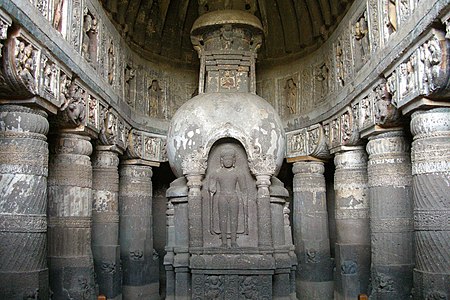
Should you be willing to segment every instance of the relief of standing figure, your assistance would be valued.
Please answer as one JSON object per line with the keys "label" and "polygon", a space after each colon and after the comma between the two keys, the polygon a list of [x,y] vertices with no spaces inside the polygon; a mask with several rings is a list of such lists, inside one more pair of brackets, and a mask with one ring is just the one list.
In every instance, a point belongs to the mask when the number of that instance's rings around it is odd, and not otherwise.
{"label": "relief of standing figure", "polygon": [[231,238],[231,248],[239,247],[238,246],[236,241],[237,237],[239,210],[239,203],[242,202],[242,195],[247,196],[247,189],[245,176],[239,170],[235,168],[236,158],[236,151],[233,149],[227,148],[221,151],[220,157],[221,167],[214,172],[211,177],[209,186],[209,190],[212,201],[217,201],[219,216],[219,224],[222,243],[222,247],[227,247],[227,235],[229,227]]}

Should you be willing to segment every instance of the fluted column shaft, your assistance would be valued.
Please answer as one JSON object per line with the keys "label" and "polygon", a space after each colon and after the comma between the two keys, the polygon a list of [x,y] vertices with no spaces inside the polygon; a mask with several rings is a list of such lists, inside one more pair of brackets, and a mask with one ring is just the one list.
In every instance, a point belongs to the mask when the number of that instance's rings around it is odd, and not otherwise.
{"label": "fluted column shaft", "polygon": [[356,299],[359,293],[367,294],[370,274],[370,241],[369,218],[369,198],[367,178],[367,156],[363,147],[353,147],[353,148],[335,155],[335,195],[336,241],[336,266],[335,299]]}
{"label": "fluted column shaft", "polygon": [[119,159],[119,153],[115,151],[109,146],[97,146],[92,159],[93,173],[93,202],[92,213],[93,217],[92,230],[92,246],[95,270],[99,287],[99,292],[107,297],[107,299],[122,299],[122,277],[120,265],[119,226],[119,175],[118,171]]}
{"label": "fluted column shaft", "polygon": [[412,114],[411,121],[411,131],[414,136],[411,153],[413,182],[415,244],[414,299],[450,299],[450,200],[450,108],[438,108],[427,111],[418,111]]}
{"label": "fluted column shaft", "polygon": [[44,112],[24,107],[11,105],[0,106],[0,299],[26,299],[38,297],[42,299],[48,299],[47,243],[47,222],[46,218],[47,200],[48,146],[46,139],[49,125]]}
{"label": "fluted column shaft", "polygon": [[409,144],[401,130],[376,135],[370,138],[366,148],[369,155],[368,170],[370,197],[370,204],[371,246],[372,250],[371,263],[372,285],[371,298],[376,299],[407,299],[411,293],[412,283],[412,271],[414,264],[413,241],[413,224],[412,181],[409,148]]}
{"label": "fluted column shaft", "polygon": [[293,183],[294,195],[294,243],[298,260],[297,285],[297,294],[299,299],[331,299],[333,296],[333,283],[332,264],[330,256],[330,251],[327,210],[326,201],[326,190],[324,174],[324,166],[323,162],[304,161],[294,163],[293,167],[294,179]]}
{"label": "fluted column shaft", "polygon": [[159,299],[159,268],[157,259],[153,254],[152,189],[152,167],[131,160],[122,162],[120,170],[119,210],[120,214],[120,249],[123,268],[123,286],[122,291],[124,299]]}
{"label": "fluted column shaft", "polygon": [[48,238],[49,248],[48,252],[50,275],[50,284],[54,299],[96,299],[97,290],[94,280],[94,271],[91,247],[92,192],[92,169],[89,155],[92,153],[92,146],[88,137],[75,134],[63,133],[52,137],[51,149],[52,153],[49,164],[48,193]]}

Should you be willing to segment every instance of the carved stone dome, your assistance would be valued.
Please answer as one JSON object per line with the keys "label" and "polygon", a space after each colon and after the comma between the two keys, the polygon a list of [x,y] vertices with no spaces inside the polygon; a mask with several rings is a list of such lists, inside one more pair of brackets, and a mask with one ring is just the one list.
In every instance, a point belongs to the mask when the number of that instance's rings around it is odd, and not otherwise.
{"label": "carved stone dome", "polygon": [[283,161],[285,150],[285,136],[280,118],[272,106],[262,98],[254,94],[248,93],[230,93],[207,93],[196,96],[183,105],[172,118],[167,140],[167,149],[169,161],[174,172],[178,176],[183,176],[183,162],[190,161],[204,162],[208,156],[209,151],[214,143],[221,138],[233,138],[239,141],[246,151],[252,172],[264,172],[277,174]]}

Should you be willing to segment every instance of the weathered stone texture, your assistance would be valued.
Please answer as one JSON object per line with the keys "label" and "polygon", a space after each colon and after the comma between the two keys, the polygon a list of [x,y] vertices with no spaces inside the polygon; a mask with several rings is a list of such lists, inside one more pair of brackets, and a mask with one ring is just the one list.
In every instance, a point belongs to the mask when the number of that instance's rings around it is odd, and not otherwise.
{"label": "weathered stone texture", "polygon": [[335,299],[354,299],[361,293],[367,294],[370,274],[370,240],[369,217],[369,197],[367,171],[367,155],[362,147],[354,147],[346,151],[337,153],[334,160],[336,169],[334,187],[335,185],[336,217],[336,248]]}
{"label": "weathered stone texture", "polygon": [[153,242],[152,215],[152,171],[150,166],[135,164],[131,160],[129,163],[125,161],[120,168],[119,200],[120,224],[120,250],[123,269],[123,295],[124,299],[136,299],[140,297],[147,299],[159,299],[159,267],[157,255],[154,255]]}
{"label": "weathered stone texture", "polygon": [[94,260],[94,265],[100,294],[104,295],[109,299],[121,299],[122,295],[122,277],[120,256],[119,235],[119,177],[118,168],[119,162],[118,153],[109,146],[97,146],[92,160],[93,172],[93,199],[92,216],[93,220],[92,227],[92,248]]}
{"label": "weathered stone texture", "polygon": [[41,111],[19,106],[5,105],[0,107],[0,268],[0,299],[26,299],[38,297],[45,300],[48,296],[47,241],[46,237],[47,229],[46,211],[47,207],[48,145],[45,138],[49,128],[46,113]]}
{"label": "weathered stone texture", "polygon": [[415,260],[414,281],[414,299],[446,299],[450,297],[450,238],[450,228],[448,220],[450,216],[450,108],[437,108],[427,111],[418,111],[412,114],[411,121],[411,131],[414,136],[411,153],[414,197]]}
{"label": "weathered stone texture", "polygon": [[324,166],[323,162],[303,161],[294,163],[293,167],[294,179],[293,185],[294,191],[294,212],[293,216],[294,230],[294,239],[298,261],[297,276],[297,292],[299,299],[331,299],[333,296],[333,278],[332,270],[333,266],[330,256],[330,250],[328,224],[328,217],[326,203],[326,190],[324,174]]}
{"label": "weathered stone texture", "polygon": [[52,154],[50,158],[49,167],[48,192],[48,241],[49,247],[48,252],[50,275],[50,286],[54,298],[59,299],[71,298],[78,299],[95,299],[98,292],[94,279],[94,268],[91,244],[92,196],[92,169],[89,155],[92,153],[92,146],[88,137],[75,134],[64,133],[53,137],[51,145]]}
{"label": "weathered stone texture", "polygon": [[410,296],[412,287],[412,270],[414,266],[414,252],[412,193],[412,182],[409,149],[409,142],[405,137],[402,131],[391,131],[393,132],[381,133],[370,138],[366,148],[369,155],[368,170],[370,199],[371,248],[372,246],[371,267],[372,288],[371,295],[375,299],[406,299]]}

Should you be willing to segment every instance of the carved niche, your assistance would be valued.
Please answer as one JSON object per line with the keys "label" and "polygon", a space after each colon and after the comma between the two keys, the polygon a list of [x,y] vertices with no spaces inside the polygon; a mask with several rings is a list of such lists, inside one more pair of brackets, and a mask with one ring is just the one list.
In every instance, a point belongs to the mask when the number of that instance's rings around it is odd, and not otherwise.
{"label": "carved niche", "polygon": [[368,59],[370,55],[369,26],[368,28],[367,14],[365,11],[354,23],[352,27],[353,39],[353,48],[354,50],[353,57],[356,69],[360,69]]}
{"label": "carved niche", "polygon": [[298,81],[298,74],[294,74],[294,75],[278,80],[279,98],[281,100],[279,104],[280,106],[278,110],[283,116],[290,116],[298,113],[299,86]]}
{"label": "carved niche", "polygon": [[221,247],[225,248],[248,247],[257,247],[257,237],[256,226],[251,226],[251,224],[257,224],[256,205],[256,183],[250,173],[247,161],[247,156],[243,147],[232,139],[226,139],[218,142],[214,145],[209,155],[202,193],[203,209],[204,239],[204,247]]}
{"label": "carved niche", "polygon": [[96,67],[97,58],[98,28],[98,20],[94,16],[89,10],[85,9],[84,14],[83,20],[82,41],[82,56],[89,62]]}

